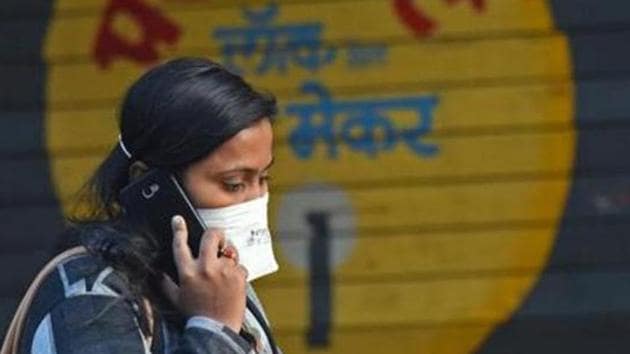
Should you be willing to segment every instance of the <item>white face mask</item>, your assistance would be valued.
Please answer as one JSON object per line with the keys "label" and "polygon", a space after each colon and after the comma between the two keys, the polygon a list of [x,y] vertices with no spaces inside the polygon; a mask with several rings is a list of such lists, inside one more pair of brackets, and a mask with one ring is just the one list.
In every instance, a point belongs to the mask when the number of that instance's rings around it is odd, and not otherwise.
{"label": "white face mask", "polygon": [[246,202],[222,208],[204,209],[196,209],[209,229],[221,229],[228,240],[238,251],[239,261],[248,271],[248,282],[277,271],[278,267],[273,251],[270,232],[268,228],[267,213],[267,208],[269,197],[268,193],[262,197]]}

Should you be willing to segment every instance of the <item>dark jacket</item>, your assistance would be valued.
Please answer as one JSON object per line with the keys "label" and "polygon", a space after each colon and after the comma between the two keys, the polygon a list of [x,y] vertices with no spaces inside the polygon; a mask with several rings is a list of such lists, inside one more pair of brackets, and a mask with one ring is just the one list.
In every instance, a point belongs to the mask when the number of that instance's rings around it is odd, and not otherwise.
{"label": "dark jacket", "polygon": [[[130,354],[143,353],[193,353],[197,354],[222,353],[271,353],[269,342],[260,324],[248,309],[243,327],[248,331],[238,334],[223,324],[206,317],[191,317],[183,329],[158,315],[151,316],[154,320],[153,330],[143,330],[148,322],[143,314],[141,301],[132,300],[129,284],[125,277],[92,256],[79,254],[64,261],[45,279],[36,295],[28,312],[20,343],[20,353],[35,353],[39,354],[58,353],[68,354],[79,353],[99,354],[122,353]],[[250,285],[247,293],[262,314],[262,307]],[[149,340],[148,332],[152,334]]]}

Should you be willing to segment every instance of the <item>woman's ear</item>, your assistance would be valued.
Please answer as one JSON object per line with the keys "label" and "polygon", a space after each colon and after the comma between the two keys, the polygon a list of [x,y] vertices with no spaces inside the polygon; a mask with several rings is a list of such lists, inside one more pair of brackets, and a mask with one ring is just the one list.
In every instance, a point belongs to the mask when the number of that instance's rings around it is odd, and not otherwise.
{"label": "woman's ear", "polygon": [[149,170],[149,168],[144,162],[140,161],[135,161],[130,165],[129,170],[129,180],[132,181],[136,179],[141,176]]}

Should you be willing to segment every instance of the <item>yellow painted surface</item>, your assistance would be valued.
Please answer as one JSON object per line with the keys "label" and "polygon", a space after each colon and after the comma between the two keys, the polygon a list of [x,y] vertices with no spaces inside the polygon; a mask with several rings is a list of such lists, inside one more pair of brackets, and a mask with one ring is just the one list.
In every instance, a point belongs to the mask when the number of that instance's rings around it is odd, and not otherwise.
{"label": "yellow painted surface", "polygon": [[[319,81],[329,88],[360,89],[364,92],[374,88],[397,90],[397,86],[448,84],[455,86],[461,82],[469,86],[477,81],[498,82],[502,80],[533,78],[539,79],[568,79],[571,71],[564,65],[569,60],[565,39],[557,35],[544,37],[477,40],[469,42],[427,42],[420,44],[395,45],[391,47],[388,61],[376,70],[348,70],[344,51],[335,63],[323,68],[318,74],[312,74],[302,67],[291,67],[288,75],[267,75],[247,77],[252,85],[295,97],[298,93],[299,84],[306,80]],[[139,75],[143,69],[134,63],[113,63],[111,70],[103,70],[90,63],[53,65],[49,70],[50,106],[54,109],[60,105],[65,107],[77,102],[113,104],[121,97],[125,90]],[[243,66],[250,72],[261,59],[258,55]],[[184,55],[206,54],[202,51],[178,53]]]}
{"label": "yellow painted surface", "polygon": [[[456,223],[484,223],[498,221],[518,221],[555,220],[557,215],[563,211],[566,183],[565,179],[552,181],[519,181],[515,182],[453,185],[438,186],[429,184],[422,186],[413,185],[405,188],[376,188],[365,190],[346,190],[352,201],[358,218],[357,223],[358,228],[371,228],[416,225],[438,225]],[[275,211],[273,201],[270,210]]]}
{"label": "yellow painted surface", "polygon": [[[546,246],[548,239],[547,235],[555,231],[554,225],[535,228],[530,227],[518,230],[495,230],[471,231],[464,227],[457,230],[446,231],[427,230],[420,232],[399,232],[393,231],[372,235],[366,232],[362,234],[362,238],[350,258],[335,271],[335,281],[339,283],[370,281],[383,281],[393,278],[400,279],[406,277],[436,279],[441,277],[481,275],[494,272],[530,273],[538,269],[540,261],[538,251]],[[308,272],[295,268],[284,262],[282,271],[272,277],[260,281],[262,287],[273,287],[296,282],[303,284],[308,283]],[[286,257],[280,246],[279,255]],[[276,235],[276,238],[292,236]],[[298,235],[292,237],[305,237],[309,235]]]}
{"label": "yellow painted surface", "polygon": [[[408,187],[378,188],[353,190],[347,189],[359,217],[358,227],[365,228],[388,227],[414,225],[437,225],[453,223],[479,223],[499,221],[555,220],[554,214],[563,211],[566,181],[562,180],[524,180],[526,181],[494,182],[467,184],[437,185],[425,183],[412,184]],[[74,169],[96,167],[96,164],[83,164],[81,159],[66,159],[57,161],[60,174],[70,174]],[[271,217],[273,217],[275,199],[271,201]],[[80,180],[69,181],[63,183],[73,182],[80,186]],[[88,159],[89,162],[98,163],[96,159]]]}
{"label": "yellow painted surface", "polygon": [[[440,102],[435,111],[437,117],[434,121],[434,135],[447,139],[454,139],[464,136],[476,138],[478,134],[501,134],[526,133],[548,128],[566,130],[572,127],[572,123],[565,118],[571,114],[571,107],[566,103],[573,97],[572,84],[566,81],[508,86],[499,86],[426,90],[421,89],[383,93],[377,91],[368,97],[383,99],[394,98],[398,96],[435,95]],[[51,110],[47,122],[51,130],[48,135],[49,151],[53,154],[63,154],[75,149],[108,149],[117,135],[117,109],[113,104],[93,109]],[[295,98],[277,97],[281,105],[280,113],[275,122],[276,140],[281,142],[287,139],[287,135],[297,126],[296,120],[284,113],[285,106],[291,102],[307,103],[316,101],[311,97],[301,95]],[[414,121],[416,115],[412,112],[394,112],[389,115],[395,123],[408,125]],[[334,89],[331,94],[341,100],[359,100],[366,98],[361,95],[337,95]]]}
{"label": "yellow painted surface", "polygon": [[[392,327],[380,326],[353,327],[349,329],[341,328],[335,328],[331,336],[331,341],[339,344],[329,349],[319,350],[309,349],[302,333],[283,334],[281,330],[276,339],[281,344],[285,353],[322,352],[338,354],[356,353],[377,353],[381,352],[394,353],[416,353],[417,347],[428,353],[436,354],[457,353],[467,353],[477,340],[491,329],[492,325],[460,325],[456,324],[452,326],[447,325],[427,326],[396,326]],[[451,338],[451,340],[436,342],[436,337],[443,338]]]}
{"label": "yellow painted surface", "polygon": [[[349,187],[355,182],[378,182],[378,186],[385,189],[396,188],[404,194],[407,189],[399,183],[404,183],[414,188],[425,185],[428,192],[442,188],[464,188],[464,186],[447,184],[444,179],[452,178],[452,183],[487,183],[476,189],[488,190],[497,188],[492,184],[496,180],[521,178],[528,180],[540,178],[562,178],[570,173],[570,166],[562,163],[562,157],[572,152],[571,148],[573,131],[556,133],[532,133],[520,135],[506,135],[479,137],[461,137],[435,140],[445,147],[440,158],[423,160],[415,155],[408,153],[408,149],[402,145],[392,153],[376,159],[371,158],[361,153],[341,151],[339,159],[331,160],[321,158],[326,162],[318,163],[297,159],[288,144],[277,144],[275,150],[276,164],[272,172],[273,179],[272,184],[282,189],[291,189],[306,183],[316,183],[327,182]],[[101,155],[113,147],[115,137],[111,136],[106,149],[87,150],[87,156],[71,156],[77,152],[77,148],[67,150],[69,154],[58,155],[54,163],[60,175],[69,176],[58,182],[60,198],[65,199],[75,191],[77,186],[84,182],[101,160]],[[528,187],[523,187],[523,194],[529,195]],[[545,165],[541,164],[542,159],[546,160]],[[348,165],[348,159],[354,162]],[[388,179],[393,185],[387,185]]]}
{"label": "yellow painted surface", "polygon": [[[553,30],[547,2],[525,0],[487,1],[487,12],[479,14],[465,0],[449,8],[443,1],[415,1],[441,24],[433,39],[419,40],[394,16],[387,1],[336,1],[312,3],[281,1],[277,24],[321,22],[323,42],[339,45],[337,60],[315,72],[290,64],[285,74],[276,70],[255,74],[261,53],[239,61],[249,82],[278,94],[282,108],[291,104],[317,101],[299,90],[301,83],[314,80],[329,89],[334,100],[364,100],[433,95],[440,100],[434,111],[432,132],[423,140],[440,147],[437,156],[417,156],[403,144],[372,157],[340,145],[337,159],[329,158],[319,143],[310,159],[298,159],[285,137],[296,128],[296,117],[281,114],[275,128],[277,139],[274,182],[279,187],[271,199],[270,222],[275,226],[279,200],[289,191],[311,183],[325,183],[339,187],[350,200],[358,229],[354,245],[343,262],[333,270],[334,283],[331,342],[321,353],[379,352],[470,353],[499,324],[507,320],[534,283],[550,251],[566,201],[575,149],[572,72],[566,38]],[[53,182],[66,209],[69,198],[115,141],[115,111],[124,90],[147,67],[125,59],[115,59],[109,68],[102,69],[89,57],[104,1],[57,0],[45,50],[49,63],[46,129]],[[304,353],[313,350],[305,346],[309,309],[306,271],[291,263],[279,242],[275,242],[281,272],[256,283],[286,353]],[[182,28],[182,37],[174,47],[160,47],[161,58],[183,55],[218,55],[218,45],[210,34],[219,26],[244,24],[240,10],[230,2],[157,0],[150,2]],[[386,61],[360,68],[348,66],[348,42],[382,43],[388,47]],[[121,16],[113,26],[130,38],[141,38],[132,20]],[[387,115],[396,126],[409,126],[414,118],[406,112]],[[390,235],[376,234],[372,229],[403,229]],[[351,16],[349,10],[360,5],[361,15]],[[487,228],[466,229],[466,225],[483,225]]]}
{"label": "yellow painted surface", "polygon": [[[282,7],[274,22],[280,24],[309,23],[321,23],[324,28],[323,41],[340,44],[349,40],[357,42],[385,42],[400,38],[409,39],[410,30],[403,25],[394,14],[393,2],[384,0],[356,0],[352,1],[313,1],[298,3],[290,3]],[[477,15],[469,4],[449,5],[444,1],[417,1],[418,6],[440,23],[435,37],[485,36],[503,32],[550,32],[552,28],[544,1],[510,0],[496,0],[489,3],[487,13]],[[148,1],[163,9],[171,20],[185,29],[185,34],[177,45],[178,50],[201,49],[209,50],[211,55],[216,55],[221,44],[210,33],[211,28],[230,26],[244,26],[248,24],[240,8],[221,6],[219,1]],[[101,11],[87,11],[86,16],[64,15],[63,11],[80,8],[94,9],[104,1],[85,1],[60,1],[58,8],[61,14],[59,23],[51,34],[51,40],[60,44],[48,50],[48,56],[53,60],[69,57],[88,57],[92,54],[89,46],[77,46],[73,43],[90,43],[101,20]],[[141,30],[128,21],[127,17],[125,22],[116,27],[118,33],[133,42],[141,36]]]}
{"label": "yellow painted surface", "polygon": [[[525,292],[529,279],[536,274],[508,275],[499,276],[451,278],[420,280],[411,278],[403,281],[387,281],[376,283],[348,284],[335,284],[333,322],[338,327],[361,326],[374,326],[435,325],[453,323],[486,323],[499,321],[521,300],[520,296],[509,296],[505,293],[497,292],[497,288],[507,291],[518,289]],[[280,330],[305,330],[308,324],[308,295],[302,286],[273,287],[263,287],[258,290],[259,295],[264,298],[265,305],[270,317],[274,319],[274,326]]]}

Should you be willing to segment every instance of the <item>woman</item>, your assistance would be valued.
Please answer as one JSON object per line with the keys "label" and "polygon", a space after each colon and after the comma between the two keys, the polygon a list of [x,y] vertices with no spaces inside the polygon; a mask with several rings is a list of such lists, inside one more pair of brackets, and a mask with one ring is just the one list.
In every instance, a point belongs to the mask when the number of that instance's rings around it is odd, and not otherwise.
{"label": "woman", "polygon": [[[74,234],[90,253],[68,258],[47,277],[30,307],[20,342],[20,353],[226,353],[277,352],[261,308],[247,279],[254,267],[258,277],[277,270],[269,239],[258,243],[267,245],[255,252],[243,249],[238,227],[228,232],[221,226],[248,215],[257,218],[265,231],[269,170],[272,163],[272,120],[276,112],[275,99],[255,91],[239,77],[208,60],[188,58],[172,61],[153,68],[131,86],[123,103],[120,116],[120,141],[94,174],[84,191],[91,212],[74,220]],[[195,207],[210,229],[202,236],[197,259],[193,255],[187,243],[187,225],[181,216],[173,216],[172,250],[180,285],[161,272],[157,264],[164,241],[136,226],[122,210],[119,198],[120,190],[153,168],[166,171],[178,177]],[[263,270],[256,268],[261,262],[266,264]]]}

